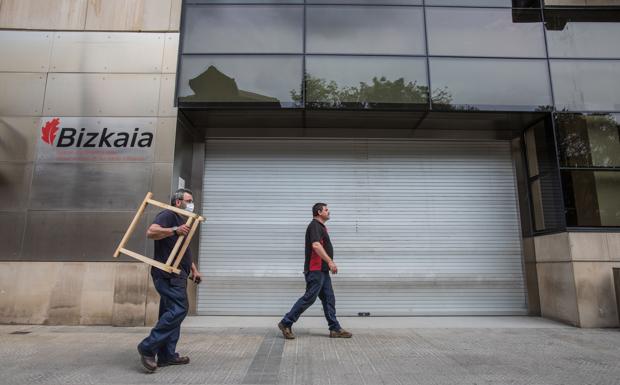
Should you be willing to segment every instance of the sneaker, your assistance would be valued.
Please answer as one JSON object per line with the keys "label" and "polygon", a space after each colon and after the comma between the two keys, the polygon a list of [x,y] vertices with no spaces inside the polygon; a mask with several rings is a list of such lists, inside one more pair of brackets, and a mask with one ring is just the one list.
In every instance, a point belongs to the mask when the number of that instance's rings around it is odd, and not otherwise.
{"label": "sneaker", "polygon": [[282,322],[278,322],[278,327],[281,331],[285,339],[295,339],[295,336],[292,331],[290,327],[285,326]]}
{"label": "sneaker", "polygon": [[353,334],[343,329],[336,330],[338,331],[332,330],[330,332],[330,338],[351,338]]}
{"label": "sneaker", "polygon": [[173,365],[182,365],[189,364],[190,360],[190,358],[186,356],[177,356],[169,360],[158,362],[157,365],[159,367],[163,367]]}
{"label": "sneaker", "polygon": [[139,347],[138,346],[138,351],[140,355],[142,365],[148,373],[154,373],[157,368],[157,364],[155,360],[155,357],[147,355],[146,355],[141,351]]}

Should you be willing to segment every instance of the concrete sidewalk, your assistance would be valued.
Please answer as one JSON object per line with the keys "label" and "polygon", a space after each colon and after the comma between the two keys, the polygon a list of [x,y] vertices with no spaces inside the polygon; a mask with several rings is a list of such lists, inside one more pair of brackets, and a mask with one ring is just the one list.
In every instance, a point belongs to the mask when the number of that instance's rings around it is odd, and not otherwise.
{"label": "concrete sidewalk", "polygon": [[523,317],[426,317],[404,318],[342,318],[341,322],[355,334],[350,340],[329,339],[323,318],[304,317],[295,327],[297,340],[285,341],[276,328],[277,317],[191,317],[185,321],[179,348],[180,353],[189,355],[192,361],[188,366],[159,368],[155,374],[143,374],[135,346],[148,333],[149,328],[82,327],[9,325],[0,327],[0,383],[4,385],[21,384],[319,384],[486,384],[620,384],[620,331],[615,329],[599,330],[574,328],[539,318]]}

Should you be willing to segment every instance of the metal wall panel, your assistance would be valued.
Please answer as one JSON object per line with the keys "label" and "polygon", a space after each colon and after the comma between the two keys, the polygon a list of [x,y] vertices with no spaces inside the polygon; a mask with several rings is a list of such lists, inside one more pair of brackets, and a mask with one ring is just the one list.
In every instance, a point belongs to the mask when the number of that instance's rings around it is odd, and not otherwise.
{"label": "metal wall panel", "polygon": [[0,161],[33,161],[35,152],[36,144],[40,135],[39,118],[25,117],[0,117]]}
{"label": "metal wall panel", "polygon": [[0,28],[29,29],[74,30],[80,30],[84,29],[88,0],[56,0],[52,1],[30,0],[3,0],[0,4]]}
{"label": "metal wall panel", "polygon": [[157,130],[155,138],[155,161],[160,162],[168,162],[172,163],[174,159],[175,135],[177,120],[176,118],[158,118]]}
{"label": "metal wall panel", "polygon": [[43,100],[45,92],[46,74],[38,73],[0,73],[0,115],[9,116],[40,116],[42,111]]}
{"label": "metal wall panel", "polygon": [[163,66],[162,73],[177,73],[177,66],[179,47],[179,33],[166,33],[165,36],[165,41],[163,62]]}
{"label": "metal wall panel", "polygon": [[36,165],[33,178],[30,208],[34,210],[42,210],[46,209],[57,210],[135,210],[143,200],[151,185],[152,164],[148,163],[50,163]]}
{"label": "metal wall panel", "polygon": [[[22,260],[35,261],[114,261],[112,255],[136,212],[81,212],[59,211],[29,211],[26,232],[27,241],[24,245]],[[128,249],[144,254],[147,241],[145,235],[147,218],[143,217],[128,244]],[[135,261],[129,258],[121,258],[125,260]]]}
{"label": "metal wall panel", "polygon": [[[150,191],[153,192],[154,199],[166,202],[170,199],[172,182],[172,163],[153,163],[153,177]],[[158,211],[161,209],[152,207]]]}
{"label": "metal wall panel", "polygon": [[172,31],[179,31],[180,27],[181,12],[182,4],[182,0],[172,0],[170,19],[169,30]]}
{"label": "metal wall panel", "polygon": [[28,195],[32,174],[32,163],[0,163],[0,210],[9,211],[22,210],[28,207]]}
{"label": "metal wall panel", "polygon": [[159,107],[158,116],[168,116],[177,117],[177,109],[174,105],[175,86],[175,82],[176,78],[174,74],[165,74],[161,76],[161,83],[160,92]]}
{"label": "metal wall panel", "polygon": [[45,98],[45,115],[72,116],[156,116],[158,111],[159,93],[161,75],[131,74],[55,74],[49,75]]}
{"label": "metal wall panel", "polygon": [[168,30],[170,24],[171,0],[89,0],[88,9],[86,19],[86,30],[114,30],[137,31],[164,31]]}
{"label": "metal wall panel", "polygon": [[56,32],[54,36],[54,42],[51,59],[51,72],[58,72],[145,73],[160,73],[162,68],[162,59],[164,48],[164,40],[165,36],[163,33],[111,32]]}
{"label": "metal wall panel", "polygon": [[[509,142],[389,141],[262,140],[250,141],[215,140],[207,142],[204,178],[204,214],[209,220],[201,227],[200,262],[207,279],[199,289],[198,309],[201,314],[231,314],[282,315],[303,292],[303,239],[314,202],[323,201],[330,205],[332,219],[328,224],[340,272],[334,278],[339,314],[348,316],[367,311],[374,315],[526,314],[526,304],[522,265],[520,232],[514,174]],[[321,306],[314,306],[311,313],[320,314]]]}
{"label": "metal wall panel", "polygon": [[18,260],[20,254],[26,215],[25,210],[20,212],[0,212],[0,233],[3,234],[3,238],[2,247],[0,247],[0,260],[5,261]]}
{"label": "metal wall panel", "polygon": [[15,72],[47,72],[49,69],[49,65],[52,37],[52,32],[26,31],[6,31],[0,31],[0,52],[3,52],[0,56],[0,71]]}

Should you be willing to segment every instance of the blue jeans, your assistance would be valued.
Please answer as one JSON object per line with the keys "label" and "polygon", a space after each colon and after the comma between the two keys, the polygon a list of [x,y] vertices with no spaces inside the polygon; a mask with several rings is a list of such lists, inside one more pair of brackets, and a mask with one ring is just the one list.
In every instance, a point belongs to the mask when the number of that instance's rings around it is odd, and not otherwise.
{"label": "blue jeans", "polygon": [[287,327],[291,327],[293,323],[297,321],[303,312],[309,308],[316,300],[317,296],[321,300],[323,307],[325,317],[328,323],[329,330],[340,330],[341,327],[336,317],[335,300],[335,296],[332,285],[329,271],[325,272],[321,271],[304,272],[306,283],[306,292],[293,306],[291,310],[285,315],[281,322]]}
{"label": "blue jeans", "polygon": [[157,356],[158,362],[164,362],[170,360],[179,355],[176,352],[176,346],[180,336],[180,332],[181,324],[188,312],[189,306],[186,289],[187,283],[187,277],[182,274],[180,278],[154,278],[154,284],[156,289],[160,296],[159,319],[157,323],[150,333],[138,346],[138,348],[142,354],[150,356]]}

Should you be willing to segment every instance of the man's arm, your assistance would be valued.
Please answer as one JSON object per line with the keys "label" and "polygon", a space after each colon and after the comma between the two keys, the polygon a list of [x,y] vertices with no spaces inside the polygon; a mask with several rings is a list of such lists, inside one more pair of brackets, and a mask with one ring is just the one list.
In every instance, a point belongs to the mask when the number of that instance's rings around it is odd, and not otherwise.
{"label": "man's arm", "polygon": [[313,250],[321,257],[321,259],[327,263],[330,270],[333,274],[337,274],[338,270],[338,268],[331,258],[327,253],[324,248],[320,242],[313,242],[312,245]]}
{"label": "man's arm", "polygon": [[[172,228],[163,227],[158,224],[154,223],[147,230],[147,238],[155,240],[159,240],[175,235],[175,233]],[[183,225],[178,227],[176,231],[178,235],[183,235],[187,236],[190,229],[187,225]]]}
{"label": "man's arm", "polygon": [[201,282],[202,278],[202,277],[196,266],[194,262],[192,262],[191,269],[191,277],[193,281],[194,282],[198,284]]}

